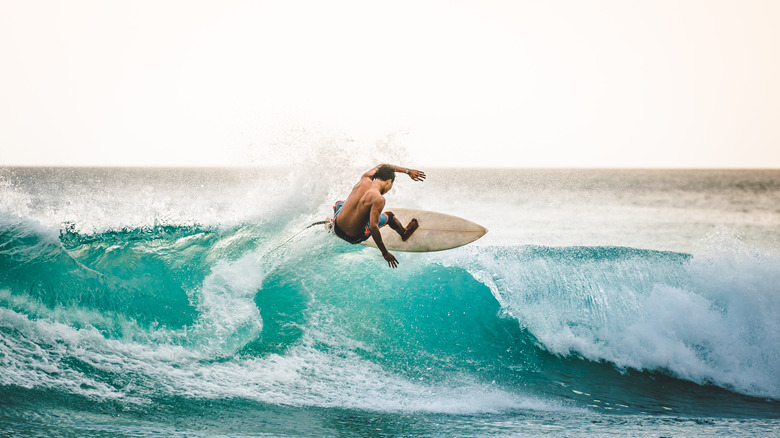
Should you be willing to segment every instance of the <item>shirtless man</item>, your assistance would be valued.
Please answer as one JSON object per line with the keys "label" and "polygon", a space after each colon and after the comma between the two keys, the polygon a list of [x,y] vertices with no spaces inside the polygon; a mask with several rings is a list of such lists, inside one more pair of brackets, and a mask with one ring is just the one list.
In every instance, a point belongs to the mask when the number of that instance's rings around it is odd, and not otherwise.
{"label": "shirtless man", "polygon": [[386,224],[399,234],[403,241],[407,240],[418,227],[417,219],[412,219],[406,227],[389,211],[382,213],[386,201],[383,195],[391,189],[395,178],[395,172],[403,172],[407,174],[415,181],[422,181],[426,177],[423,171],[382,164],[363,174],[360,180],[353,188],[346,201],[338,201],[334,207],[334,218],[332,224],[333,231],[337,236],[350,243],[354,244],[362,242],[372,237],[391,268],[396,268],[399,262],[385,247],[379,229]]}

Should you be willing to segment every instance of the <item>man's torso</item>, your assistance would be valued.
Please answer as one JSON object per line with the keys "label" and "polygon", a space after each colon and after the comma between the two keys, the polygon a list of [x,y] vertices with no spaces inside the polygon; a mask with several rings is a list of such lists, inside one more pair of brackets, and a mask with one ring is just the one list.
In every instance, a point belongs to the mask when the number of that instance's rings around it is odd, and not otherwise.
{"label": "man's torso", "polygon": [[363,178],[359,183],[355,185],[352,191],[346,200],[340,212],[336,218],[337,226],[347,234],[351,236],[355,236],[363,234],[365,226],[369,221],[370,213],[372,205],[378,197],[381,198],[379,191],[368,178]]}

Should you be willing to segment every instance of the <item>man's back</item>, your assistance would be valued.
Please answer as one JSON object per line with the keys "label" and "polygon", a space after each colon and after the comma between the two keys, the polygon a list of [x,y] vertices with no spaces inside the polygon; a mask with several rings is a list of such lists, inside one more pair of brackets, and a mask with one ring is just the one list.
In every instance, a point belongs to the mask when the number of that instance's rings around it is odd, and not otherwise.
{"label": "man's back", "polygon": [[368,223],[370,213],[372,206],[376,205],[380,209],[384,207],[384,198],[380,193],[378,188],[372,183],[372,179],[365,174],[353,188],[350,194],[345,201],[342,212],[338,217],[338,225],[343,231],[352,236],[362,234],[366,223]]}

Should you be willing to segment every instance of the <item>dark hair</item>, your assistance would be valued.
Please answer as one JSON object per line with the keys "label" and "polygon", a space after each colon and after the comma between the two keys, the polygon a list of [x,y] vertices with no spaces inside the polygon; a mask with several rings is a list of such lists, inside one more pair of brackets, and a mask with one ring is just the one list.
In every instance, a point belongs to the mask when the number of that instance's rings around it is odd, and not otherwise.
{"label": "dark hair", "polygon": [[393,167],[388,165],[381,165],[377,170],[374,175],[374,179],[379,179],[384,181],[389,180],[394,181],[395,177],[395,172]]}

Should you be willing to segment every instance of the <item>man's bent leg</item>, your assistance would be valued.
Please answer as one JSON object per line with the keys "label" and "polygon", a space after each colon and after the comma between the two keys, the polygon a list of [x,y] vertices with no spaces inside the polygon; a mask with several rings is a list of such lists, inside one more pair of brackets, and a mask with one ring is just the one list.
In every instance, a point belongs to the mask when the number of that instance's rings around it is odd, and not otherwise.
{"label": "man's bent leg", "polygon": [[412,235],[414,231],[418,228],[419,224],[416,218],[413,218],[405,228],[396,216],[392,212],[388,211],[384,213],[388,216],[388,225],[401,236],[402,240],[405,241]]}

